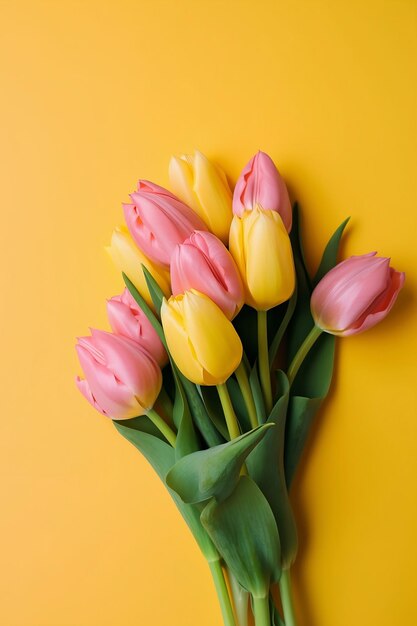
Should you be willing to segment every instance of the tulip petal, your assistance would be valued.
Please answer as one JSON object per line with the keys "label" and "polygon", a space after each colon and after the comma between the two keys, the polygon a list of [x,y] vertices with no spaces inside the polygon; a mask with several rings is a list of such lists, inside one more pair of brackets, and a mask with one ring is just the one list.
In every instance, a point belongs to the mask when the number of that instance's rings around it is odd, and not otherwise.
{"label": "tulip petal", "polygon": [[164,300],[161,309],[161,319],[169,351],[174,359],[177,366],[184,376],[196,384],[204,384],[205,382],[203,369],[196,356],[195,351],[184,328],[182,297],[177,297],[176,299],[172,298],[168,301]]}
{"label": "tulip petal", "polygon": [[230,375],[237,369],[242,357],[242,344],[233,326],[218,306],[203,294],[193,290],[186,293],[184,297],[184,317],[185,329],[200,363],[210,377],[208,383],[211,378],[218,384],[225,382]]}
{"label": "tulip petal", "polygon": [[390,267],[390,280],[387,287],[374,301],[352,327],[338,334],[342,336],[347,336],[360,333],[371,328],[387,316],[392,308],[405,281],[405,273],[397,271]]}

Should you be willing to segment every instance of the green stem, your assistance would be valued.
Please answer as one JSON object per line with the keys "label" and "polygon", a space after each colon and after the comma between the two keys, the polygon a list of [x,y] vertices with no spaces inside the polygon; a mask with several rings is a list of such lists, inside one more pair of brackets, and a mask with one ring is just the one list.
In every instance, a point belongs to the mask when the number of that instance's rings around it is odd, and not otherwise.
{"label": "green stem", "polygon": [[159,430],[164,436],[173,448],[176,444],[176,435],[172,429],[169,426],[162,418],[154,409],[149,409],[146,414],[153,423]]}
{"label": "green stem", "polygon": [[272,409],[272,397],[271,380],[269,366],[268,341],[267,332],[267,311],[257,311],[258,329],[258,357],[260,377],[261,386],[262,388],[266,407],[267,415],[269,415]]}
{"label": "green stem", "polygon": [[245,405],[247,409],[252,429],[255,428],[259,425],[257,415],[256,408],[247,374],[244,364],[241,362],[235,373],[242,395]]}
{"label": "green stem", "polygon": [[255,620],[255,626],[270,626],[271,623],[270,618],[269,599],[268,595],[265,597],[253,597],[253,609]]}
{"label": "green stem", "polygon": [[217,385],[217,389],[224,413],[229,434],[231,440],[236,438],[240,436],[240,431],[238,421],[230,398],[226,383],[222,383],[224,384]]}
{"label": "green stem", "polygon": [[219,560],[212,561],[208,561],[212,575],[217,593],[221,609],[225,626],[236,626],[235,620],[227,586],[222,568]]}
{"label": "green stem", "polygon": [[298,351],[294,357],[288,369],[287,375],[291,386],[297,374],[300,367],[308,353],[323,331],[316,326],[314,326],[303,342]]}
{"label": "green stem", "polygon": [[290,570],[288,569],[282,571],[281,577],[279,582],[280,590],[281,600],[284,616],[285,626],[296,626],[296,621],[294,611],[292,596],[290,574]]}

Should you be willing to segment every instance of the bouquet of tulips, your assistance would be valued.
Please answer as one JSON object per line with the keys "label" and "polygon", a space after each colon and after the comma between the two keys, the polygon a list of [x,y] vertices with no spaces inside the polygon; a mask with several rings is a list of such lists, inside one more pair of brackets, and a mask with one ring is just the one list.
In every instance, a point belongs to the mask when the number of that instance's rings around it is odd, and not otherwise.
{"label": "bouquet of tulips", "polygon": [[77,378],[78,389],[99,412],[112,419],[117,430],[147,458],[164,483],[195,538],[211,569],[226,626],[246,626],[253,617],[256,626],[294,626],[296,622],[291,595],[290,569],[297,552],[297,529],[289,497],[289,490],[315,415],[329,390],[333,366],[335,337],[357,334],[375,325],[389,313],[403,284],[405,275],[390,267],[388,258],[378,257],[375,252],[351,257],[336,265],[339,242],[347,220],[338,227],[326,246],[317,273],[312,277],[304,261],[297,206],[292,209],[286,186],[270,156],[259,151],[243,169],[233,193],[223,171],[198,151],[192,156],[172,157],[169,169],[172,192],[142,179],[124,210],[126,224],[113,232],[109,253],[123,274],[126,290],[107,301],[107,312],[112,332],[93,330],[91,336],[78,338],[77,351],[85,379]]}

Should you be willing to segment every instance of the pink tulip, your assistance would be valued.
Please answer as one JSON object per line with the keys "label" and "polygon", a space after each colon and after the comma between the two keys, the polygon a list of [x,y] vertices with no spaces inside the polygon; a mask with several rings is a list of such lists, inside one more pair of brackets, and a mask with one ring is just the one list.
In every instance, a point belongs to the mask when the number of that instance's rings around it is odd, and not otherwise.
{"label": "pink tulip", "polygon": [[181,243],[195,230],[206,230],[205,224],[196,213],[167,190],[151,182],[140,180],[137,191],[131,194],[132,204],[124,204],[124,213],[127,226],[133,238],[141,250],[153,261],[165,266],[169,266],[172,253],[175,245]]}
{"label": "pink tulip", "polygon": [[128,289],[125,289],[121,295],[111,298],[107,303],[107,312],[110,325],[114,333],[128,337],[139,343],[155,360],[162,368],[167,363],[168,357],[165,349],[157,333],[150,322],[147,317],[131,295]]}
{"label": "pink tulip", "polygon": [[183,243],[176,246],[171,259],[171,280],[173,296],[181,294],[188,290],[194,289],[206,295],[219,306],[228,318],[232,319],[242,307],[244,298],[242,282],[233,258],[221,241],[214,234],[204,231],[196,231]]}
{"label": "pink tulip", "polygon": [[93,406],[103,414],[113,419],[128,419],[146,413],[153,405],[160,391],[162,382],[161,370],[153,358],[134,341],[122,336],[99,330],[92,330],[92,336],[78,338],[76,349],[85,376],[84,380],[77,377],[76,382],[80,391]]}
{"label": "pink tulip", "polygon": [[328,272],[314,289],[311,299],[311,310],[316,326],[329,333],[341,336],[346,336],[359,333],[373,326],[386,317],[394,304],[400,290],[404,284],[405,274],[390,267],[390,258],[376,257],[376,251],[365,255],[353,256],[342,262]]}
{"label": "pink tulip", "polygon": [[251,210],[258,205],[263,209],[268,210],[275,210],[280,214],[287,231],[290,232],[292,223],[292,212],[291,205],[287,189],[284,181],[271,158],[264,152],[259,151],[248,163],[242,171],[235,187],[233,198],[233,213],[241,218],[245,210]]}

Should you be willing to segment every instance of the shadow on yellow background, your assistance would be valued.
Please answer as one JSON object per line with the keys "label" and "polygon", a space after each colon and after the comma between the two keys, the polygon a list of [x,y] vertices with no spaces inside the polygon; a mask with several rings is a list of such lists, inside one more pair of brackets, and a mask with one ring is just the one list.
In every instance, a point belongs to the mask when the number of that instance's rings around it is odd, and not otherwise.
{"label": "shadow on yellow background", "polygon": [[121,205],[140,176],[166,185],[169,154],[199,148],[226,168],[232,180],[258,147],[272,154],[302,208],[309,263],[314,269],[326,239],[347,214],[353,217],[343,252],[348,255],[376,249],[407,273],[406,287],[389,319],[368,333],[340,342],[334,388],[318,421],[294,489],[301,547],[294,576],[300,626],[386,626],[417,623],[415,595],[417,432],[415,378],[417,155],[416,33],[417,5],[414,0],[386,1],[156,1],[1,0],[0,5],[2,97],[0,102],[2,223],[1,236],[2,295],[0,484],[1,626],[220,626],[221,620],[208,570],[170,499],[146,462],[77,392],[73,378],[79,371],[74,349],[75,336],[86,334],[88,325],[106,328],[105,299],[121,291],[122,283],[103,251],[113,229],[122,219]]}

